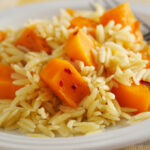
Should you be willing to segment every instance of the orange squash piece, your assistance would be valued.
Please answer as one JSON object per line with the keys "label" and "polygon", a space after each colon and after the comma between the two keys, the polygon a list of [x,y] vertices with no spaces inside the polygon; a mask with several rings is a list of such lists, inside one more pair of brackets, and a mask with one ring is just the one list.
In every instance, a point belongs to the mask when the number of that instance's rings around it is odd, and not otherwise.
{"label": "orange squash piece", "polygon": [[116,24],[120,24],[124,27],[127,26],[131,26],[132,31],[135,35],[137,37],[137,41],[139,41],[143,40],[143,37],[140,31],[140,24],[136,19],[133,14],[130,8],[130,6],[128,2],[126,2],[116,7],[105,12],[103,16],[100,19],[100,23],[104,25],[105,26],[109,21],[114,20]]}
{"label": "orange squash piece", "polygon": [[37,52],[44,51],[48,53],[51,53],[52,49],[47,43],[45,39],[36,35],[36,33],[34,31],[34,26],[33,26],[31,27],[30,27],[26,29],[25,30],[21,36],[15,43],[16,46],[22,46],[30,50],[31,51]]}
{"label": "orange squash piece", "polygon": [[80,16],[78,17],[77,17],[71,20],[70,25],[71,23],[70,28],[73,28],[78,27],[79,29],[85,26],[88,27],[92,28],[91,29],[91,30],[87,32],[90,34],[95,38],[96,36],[96,26],[98,25],[97,22],[94,21],[88,18],[87,18]]}
{"label": "orange squash piece", "polygon": [[71,107],[76,107],[85,96],[89,95],[90,91],[87,82],[85,82],[79,73],[72,64],[65,60],[55,58],[51,60],[50,60],[48,64],[41,70],[40,75],[41,78],[49,87],[60,99],[61,100]]}
{"label": "orange squash piece", "polygon": [[145,112],[149,110],[150,100],[150,92],[149,87],[143,84],[137,85],[127,86],[120,84],[118,84],[118,87],[113,87],[112,92],[115,94],[116,98],[122,108],[123,107],[133,108],[137,109],[137,110],[136,114],[137,113]]}
{"label": "orange squash piece", "polygon": [[108,22],[112,20],[114,20],[116,24],[120,24],[124,27],[128,25],[133,26],[134,26],[134,25],[136,21],[136,19],[132,13],[128,2],[126,2],[120,5],[105,12],[103,16],[100,19],[100,23],[104,25],[104,26],[107,25]]}
{"label": "orange squash piece", "polygon": [[136,38],[136,42],[142,42],[144,40],[142,32],[140,30],[140,22],[138,21],[136,21],[132,30],[132,31],[134,34]]}
{"label": "orange squash piece", "polygon": [[70,25],[71,23],[70,27],[73,28],[77,26],[77,27],[81,28],[85,26],[87,27],[96,28],[97,24],[98,23],[88,18],[84,18],[86,17],[78,16],[80,17],[77,17],[71,20]]}
{"label": "orange squash piece", "polygon": [[150,55],[146,52],[148,51],[144,50],[140,52],[142,55],[142,59],[144,60],[148,60],[148,64],[145,66],[148,68],[150,68]]}
{"label": "orange squash piece", "polygon": [[13,81],[12,77],[11,79],[11,74],[14,72],[10,67],[6,65],[0,64],[0,99],[11,99],[15,98],[15,92],[21,87],[16,85],[15,85],[12,83]]}
{"label": "orange squash piece", "polygon": [[1,43],[4,39],[5,41],[6,35],[6,33],[2,31],[0,31],[0,41]]}
{"label": "orange squash piece", "polygon": [[94,59],[92,53],[91,49],[95,47],[93,40],[89,38],[87,34],[81,30],[80,30],[78,31],[77,31],[72,34],[71,34],[66,43],[65,49],[68,57],[73,61],[75,60],[79,60],[84,62],[86,66],[87,65],[95,65]]}
{"label": "orange squash piece", "polygon": [[75,11],[72,9],[67,8],[66,10],[69,15],[72,16],[74,15]]}

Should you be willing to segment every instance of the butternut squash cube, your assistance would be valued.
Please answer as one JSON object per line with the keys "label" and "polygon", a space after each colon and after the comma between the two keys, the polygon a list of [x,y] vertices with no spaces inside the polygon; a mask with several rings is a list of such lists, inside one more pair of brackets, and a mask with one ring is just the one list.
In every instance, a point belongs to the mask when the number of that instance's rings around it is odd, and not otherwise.
{"label": "butternut squash cube", "polygon": [[25,29],[25,30],[19,39],[17,39],[17,40],[14,44],[17,46],[22,46],[30,50],[31,51],[37,52],[44,51],[48,53],[51,53],[52,49],[47,43],[45,39],[36,35],[36,33],[34,31],[34,26],[32,26]]}
{"label": "butternut squash cube", "polygon": [[49,87],[60,99],[61,100],[71,107],[76,107],[85,96],[89,95],[90,91],[87,82],[84,81],[82,77],[72,64],[65,60],[55,58],[51,60],[50,60],[48,64],[41,70],[40,75],[41,78]]}
{"label": "butternut squash cube", "polygon": [[95,63],[92,52],[92,48],[96,47],[95,46],[94,43],[92,39],[90,39],[86,33],[81,30],[80,30],[78,31],[77,31],[72,34],[71,34],[66,43],[65,49],[68,57],[73,61],[78,60],[82,61],[86,64],[84,65],[92,66],[90,65],[95,65]]}

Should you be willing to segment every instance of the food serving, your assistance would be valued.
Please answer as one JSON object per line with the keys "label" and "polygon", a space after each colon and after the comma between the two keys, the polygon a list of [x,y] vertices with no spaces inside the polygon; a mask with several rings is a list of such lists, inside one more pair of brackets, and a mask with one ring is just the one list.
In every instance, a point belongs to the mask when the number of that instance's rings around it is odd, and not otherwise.
{"label": "food serving", "polygon": [[58,17],[53,16],[52,20],[30,20],[24,26],[17,29],[6,28],[0,31],[0,116],[0,127],[6,130],[16,130],[33,137],[66,137],[90,134],[100,132],[111,126],[115,126],[124,119],[126,124],[130,124],[150,118],[149,106],[150,104],[150,92],[149,88],[150,84],[150,64],[149,60],[150,56],[150,47],[148,42],[144,41],[143,36],[140,30],[140,22],[134,16],[130,8],[129,3],[124,3],[107,11],[100,5],[95,3],[95,11],[84,10],[62,9]]}

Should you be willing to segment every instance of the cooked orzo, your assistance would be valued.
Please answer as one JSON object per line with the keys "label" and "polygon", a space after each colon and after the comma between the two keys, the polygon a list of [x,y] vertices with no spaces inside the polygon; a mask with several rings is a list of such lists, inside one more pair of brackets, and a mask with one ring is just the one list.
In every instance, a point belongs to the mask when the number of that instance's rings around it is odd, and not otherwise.
{"label": "cooked orzo", "polygon": [[134,16],[131,11],[128,3],[124,3],[110,10],[105,10],[101,5],[95,4],[95,11],[84,10],[62,9],[58,17],[54,17],[50,20],[30,20],[22,27],[16,30],[8,28],[0,31],[0,127],[6,130],[17,130],[33,137],[67,137],[95,133],[101,131],[110,126],[114,126],[122,120],[126,120],[126,124],[130,124],[150,118],[149,106],[150,104],[150,92],[149,88],[150,84],[150,47],[148,42],[144,41],[140,28],[140,22]]}

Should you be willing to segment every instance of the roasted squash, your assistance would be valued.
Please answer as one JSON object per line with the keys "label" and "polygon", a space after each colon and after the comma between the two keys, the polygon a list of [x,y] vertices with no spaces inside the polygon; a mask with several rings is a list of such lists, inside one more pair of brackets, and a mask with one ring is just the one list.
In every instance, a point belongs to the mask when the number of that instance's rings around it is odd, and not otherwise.
{"label": "roasted squash", "polygon": [[55,58],[51,60],[50,60],[41,71],[40,74],[41,79],[46,83],[49,87],[60,99],[61,100],[71,107],[77,107],[77,106],[84,97],[90,94],[90,91],[87,82],[84,81],[82,77],[72,64],[65,60]]}

